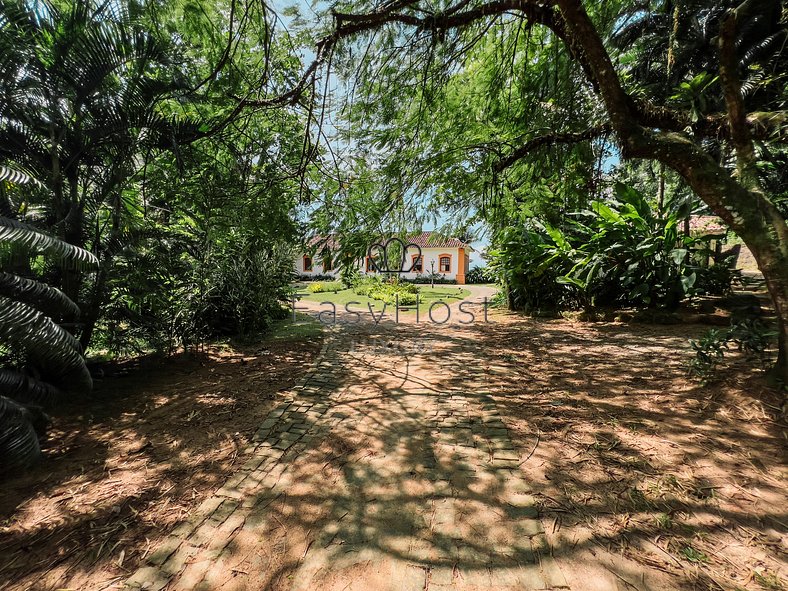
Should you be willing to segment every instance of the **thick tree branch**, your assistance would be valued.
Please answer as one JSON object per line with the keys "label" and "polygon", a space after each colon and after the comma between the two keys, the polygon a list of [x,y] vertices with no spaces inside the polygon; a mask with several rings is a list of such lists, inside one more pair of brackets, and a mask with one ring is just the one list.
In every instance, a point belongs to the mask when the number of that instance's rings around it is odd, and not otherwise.
{"label": "thick tree branch", "polygon": [[741,180],[746,187],[752,190],[759,189],[756,165],[756,159],[754,147],[747,122],[747,114],[741,92],[741,85],[738,74],[738,63],[736,51],[737,10],[728,11],[721,24],[719,39],[720,79],[726,104],[731,141],[737,156],[737,169]]}
{"label": "thick tree branch", "polygon": [[[229,119],[245,107],[268,108],[297,104],[302,98],[312,79],[333,49],[341,40],[391,24],[404,24],[422,31],[428,31],[442,39],[447,31],[460,28],[490,17],[511,13],[522,15],[532,24],[543,24],[564,42],[573,59],[579,63],[595,92],[600,93],[599,79],[582,44],[569,35],[565,17],[551,5],[538,3],[533,0],[494,0],[466,10],[470,0],[463,0],[440,13],[423,16],[402,11],[415,7],[419,0],[399,0],[386,5],[378,11],[363,14],[333,13],[336,23],[336,29],[317,44],[316,57],[292,89],[274,97],[256,100],[248,97],[237,97],[239,107],[228,116]],[[699,137],[729,138],[731,134],[724,115],[712,115],[693,122],[689,113],[653,104],[646,100],[632,98],[620,87],[623,100],[635,121],[640,125],[674,131],[683,131],[689,128]],[[763,122],[782,122],[781,118],[760,117],[758,122],[748,118],[747,123],[755,136],[766,140],[776,128]],[[783,128],[778,134],[778,140],[786,135]],[[611,63],[609,72],[616,74]]]}
{"label": "thick tree branch", "polygon": [[493,169],[496,172],[501,172],[536,149],[546,146],[558,144],[573,144],[592,139],[611,133],[611,127],[609,123],[605,123],[588,129],[581,132],[571,133],[573,132],[546,134],[529,140],[514,150],[508,155],[494,164]]}
{"label": "thick tree branch", "polygon": [[[289,91],[267,99],[240,98],[236,109],[227,117],[232,117],[245,107],[266,108],[297,104],[319,68],[341,40],[366,32],[375,30],[387,24],[402,24],[414,27],[418,30],[430,32],[441,38],[450,30],[460,28],[482,19],[509,13],[516,13],[523,16],[533,24],[542,24],[549,28],[568,45],[568,39],[565,24],[560,14],[552,6],[531,0],[494,0],[467,10],[461,10],[468,2],[463,2],[435,15],[420,16],[402,11],[417,4],[419,0],[397,0],[374,12],[362,14],[333,13],[336,24],[334,31],[320,40],[316,45],[316,56],[299,80]],[[589,66],[581,51],[573,55],[584,69]],[[589,79],[593,84],[595,79],[589,75]]]}

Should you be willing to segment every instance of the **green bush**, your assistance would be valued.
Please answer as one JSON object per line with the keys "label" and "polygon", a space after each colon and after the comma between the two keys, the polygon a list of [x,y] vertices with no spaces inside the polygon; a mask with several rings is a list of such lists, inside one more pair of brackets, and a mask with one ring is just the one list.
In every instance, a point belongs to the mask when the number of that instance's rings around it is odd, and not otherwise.
{"label": "green bush", "polygon": [[369,276],[362,278],[354,289],[354,293],[361,295],[370,297],[372,299],[382,301],[388,304],[395,304],[398,297],[399,305],[412,305],[416,303],[416,295],[419,290],[418,286],[411,283],[396,280],[389,282],[384,282],[378,277]]}
{"label": "green bush", "polygon": [[576,286],[568,283],[560,283],[558,280],[564,270],[568,270],[569,255],[560,256],[548,251],[550,238],[545,227],[536,221],[531,221],[522,226],[505,228],[496,238],[496,248],[490,250],[491,262],[491,272],[495,273],[505,287],[506,303],[509,308],[529,312],[565,310],[581,307],[580,289]]}
{"label": "green bush", "polygon": [[724,359],[724,352],[727,348],[727,331],[720,329],[711,329],[698,340],[690,340],[690,344],[695,354],[690,363],[689,372],[699,378],[706,380],[711,377],[719,363]]}
{"label": "green bush", "polygon": [[370,292],[379,288],[383,284],[381,279],[377,276],[364,276],[358,281],[353,290],[357,295],[365,296],[369,296]]}
{"label": "green bush", "polygon": [[495,283],[496,278],[491,269],[487,267],[473,267],[466,275],[466,284],[472,284]]}
{"label": "green bush", "polygon": [[372,299],[382,301],[387,304],[394,305],[398,303],[401,306],[412,305],[416,304],[417,298],[417,294],[406,291],[393,290],[387,289],[378,289],[370,292],[368,296]]}
{"label": "green bush", "polygon": [[449,279],[438,273],[431,274],[427,273],[427,274],[418,275],[413,279],[408,281],[414,284],[442,284],[453,285],[457,283],[455,279]]}
{"label": "green bush", "polygon": [[298,280],[303,282],[326,281],[331,281],[335,279],[335,276],[331,274],[311,274],[305,273],[298,275]]}
{"label": "green bush", "polygon": [[273,320],[285,318],[288,312],[285,306],[289,303],[292,291],[292,247],[286,242],[270,244],[264,249],[253,241],[241,240],[229,246],[216,259],[206,292],[210,294],[206,301],[208,308],[201,312],[206,315],[197,325],[205,325],[211,334],[247,336],[264,332],[269,329]]}
{"label": "green bush", "polygon": [[402,293],[415,294],[419,292],[419,287],[413,283],[405,282],[401,282],[397,284],[396,291]]}
{"label": "green bush", "polygon": [[507,287],[510,306],[516,309],[559,310],[614,305],[674,309],[693,287],[698,277],[688,258],[689,248],[702,243],[701,239],[680,235],[677,228],[679,221],[686,212],[674,211],[661,215],[654,211],[644,197],[634,189],[619,183],[616,187],[616,198],[605,203],[598,201],[592,202],[590,211],[575,212],[572,219],[559,228],[537,219],[530,220],[524,227],[504,229],[496,239],[496,248],[491,250],[491,268]]}
{"label": "green bush", "polygon": [[411,305],[415,305],[417,301],[417,293],[412,293],[406,292],[408,293],[402,293],[398,294],[399,296],[399,305],[402,306]]}
{"label": "green bush", "polygon": [[697,294],[719,295],[720,296],[730,294],[733,280],[741,276],[741,271],[733,268],[730,260],[703,267],[700,267],[695,270],[697,278],[694,287],[693,292]]}
{"label": "green bush", "polygon": [[336,293],[338,291],[345,289],[343,283],[339,281],[333,281],[329,282],[315,282],[310,284],[306,289],[311,293],[323,293],[332,292]]}
{"label": "green bush", "polygon": [[342,267],[340,274],[341,281],[346,288],[352,288],[356,286],[362,277],[358,268],[353,263]]}
{"label": "green bush", "polygon": [[689,373],[704,380],[711,378],[718,365],[723,361],[725,353],[732,342],[749,360],[756,361],[762,368],[767,368],[773,361],[767,349],[776,344],[777,331],[759,318],[748,318],[732,323],[728,329],[711,329],[698,340],[690,340],[690,344],[695,354],[690,363]]}

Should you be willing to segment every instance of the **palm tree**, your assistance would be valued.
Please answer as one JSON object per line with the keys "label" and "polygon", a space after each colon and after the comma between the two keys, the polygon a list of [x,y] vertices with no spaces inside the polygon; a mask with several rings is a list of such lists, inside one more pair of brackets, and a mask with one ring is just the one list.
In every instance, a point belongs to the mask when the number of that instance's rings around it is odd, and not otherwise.
{"label": "palm tree", "polygon": [[199,134],[197,125],[173,115],[181,111],[176,95],[180,87],[172,44],[148,32],[138,16],[138,6],[127,2],[98,3],[91,0],[72,0],[68,2],[11,0],[0,4],[0,161],[40,181],[45,188],[44,226],[66,243],[92,251],[101,261],[93,286],[86,286],[84,270],[66,267],[53,280],[70,299],[82,304],[84,313],[80,342],[87,347],[105,295],[104,285],[115,252],[127,242],[126,238],[142,208],[135,191],[127,191],[129,181],[142,165],[145,153],[158,148],[174,148]]}
{"label": "palm tree", "polygon": [[67,392],[89,390],[93,386],[79,343],[59,322],[78,319],[80,308],[64,293],[40,280],[32,260],[40,255],[74,269],[87,270],[95,266],[98,261],[91,253],[52,237],[30,225],[6,216],[12,213],[6,193],[12,185],[31,185],[33,180],[24,173],[0,166],[0,215],[0,234],[0,262],[3,268],[21,269],[25,276],[0,270],[0,361],[6,369],[0,369],[0,474],[13,469],[28,466],[38,458],[39,450],[37,432],[41,432],[45,420],[41,409],[36,405],[52,402]]}

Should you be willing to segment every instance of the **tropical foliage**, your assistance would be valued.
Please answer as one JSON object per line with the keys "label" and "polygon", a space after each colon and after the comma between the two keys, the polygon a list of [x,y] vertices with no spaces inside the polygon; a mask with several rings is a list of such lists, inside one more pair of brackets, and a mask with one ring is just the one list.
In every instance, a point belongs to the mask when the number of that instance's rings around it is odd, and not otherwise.
{"label": "tropical foliage", "polygon": [[[426,204],[433,216],[449,210],[461,226],[478,221],[488,227],[494,242],[521,232],[524,255],[535,241],[528,233],[549,227],[564,231],[572,213],[588,210],[592,202],[606,204],[610,182],[649,174],[656,209],[681,197],[720,217],[749,247],[765,277],[779,320],[781,380],[788,381],[788,229],[786,222],[786,59],[785,45],[788,17],[783,4],[772,0],[710,2],[703,0],[592,3],[579,0],[492,2],[479,1],[436,4],[426,1],[406,1],[372,9],[365,3],[352,3],[331,11],[330,35],[323,39],[318,67],[331,55],[331,64],[350,80],[353,90],[341,113],[356,159],[340,192],[353,208],[372,212],[375,223],[382,206],[396,227],[426,221],[413,213]],[[671,270],[654,292],[633,276],[628,299],[651,305],[678,292]],[[659,275],[668,270],[663,260],[651,271],[639,263],[639,273]],[[587,283],[576,271],[561,270],[564,281]],[[336,208],[337,198],[326,199],[325,221]],[[668,253],[683,245],[653,246],[654,252]],[[377,201],[368,190],[371,178],[380,189]],[[342,231],[341,220],[331,226]]]}
{"label": "tropical foliage", "polygon": [[[343,246],[333,262],[341,269],[364,255],[372,237],[443,224],[445,233],[464,238],[482,231],[492,243],[493,266],[514,307],[537,309],[617,305],[672,308],[686,295],[727,291],[732,273],[723,265],[698,265],[707,246],[687,231],[689,214],[714,213],[748,245],[764,274],[776,310],[782,379],[788,381],[788,196],[786,8],[774,0],[611,2],[505,0],[501,2],[408,0],[373,6],[364,1],[314,7],[315,20],[295,8],[276,14],[269,5],[220,0],[118,0],[10,0],[0,4],[0,308],[5,421],[2,443],[25,441],[14,461],[33,457],[31,410],[18,404],[43,398],[63,381],[76,390],[90,386],[82,352],[90,349],[107,354],[174,351],[219,336],[264,332],[289,299],[293,253],[306,230],[338,237]],[[414,296],[414,288],[393,283],[368,285],[345,269],[341,281],[385,301]],[[444,278],[422,275],[417,282],[444,282]],[[279,34],[283,17],[294,34]]]}
{"label": "tropical foliage", "polygon": [[125,0],[108,4],[87,0],[28,2],[13,0],[0,5],[0,173],[0,304],[3,389],[14,400],[3,400],[2,457],[9,467],[22,465],[36,455],[30,428],[31,410],[13,402],[55,402],[58,389],[85,393],[91,384],[82,353],[89,348],[107,355],[174,350],[215,336],[256,334],[267,329],[289,300],[293,249],[298,230],[294,209],[301,187],[300,172],[308,161],[303,152],[304,123],[290,108],[237,110],[238,100],[267,64],[277,64],[261,85],[278,88],[298,64],[268,34],[271,16],[264,9],[248,7],[240,24],[232,24],[234,3],[205,2],[200,6],[174,1],[154,4]]}
{"label": "tropical foliage", "polygon": [[[505,228],[499,239],[500,249],[491,251],[492,265],[508,289],[511,307],[531,310],[585,308],[614,305],[673,309],[687,295],[710,290],[702,283],[705,278],[718,276],[695,264],[692,257],[703,258],[708,254],[708,237],[695,237],[680,233],[679,222],[686,214],[681,208],[658,213],[639,191],[619,183],[615,188],[616,198],[591,202],[589,210],[575,212],[560,229],[533,218],[525,228]],[[713,290],[721,289],[715,284]]]}
{"label": "tropical foliage", "polygon": [[[44,277],[49,265],[56,261],[58,268],[87,270],[95,267],[98,262],[91,253],[52,237],[27,223],[0,214],[0,266],[5,271],[0,271],[0,362],[5,369],[0,369],[0,474],[21,467],[28,466],[38,459],[40,448],[37,434],[46,427],[46,418],[40,405],[49,405],[67,393],[73,394],[92,388],[92,380],[84,360],[82,347],[63,323],[78,320],[80,308],[60,290],[47,284]],[[19,171],[2,168],[0,213],[13,216],[14,210],[6,195],[12,184],[32,186],[32,179]]]}

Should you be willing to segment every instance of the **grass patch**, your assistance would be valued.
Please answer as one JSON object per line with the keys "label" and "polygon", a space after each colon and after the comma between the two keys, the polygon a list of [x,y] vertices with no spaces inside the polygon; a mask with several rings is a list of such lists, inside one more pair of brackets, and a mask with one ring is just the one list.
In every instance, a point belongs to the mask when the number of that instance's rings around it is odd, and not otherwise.
{"label": "grass patch", "polygon": [[291,313],[286,319],[275,321],[272,325],[270,332],[265,336],[263,340],[287,341],[300,340],[308,340],[319,338],[322,332],[322,324],[309,314],[297,312],[296,317],[294,321]]}
{"label": "grass patch", "polygon": [[[351,289],[345,289],[332,293],[310,293],[303,295],[301,299],[318,302],[330,302],[336,305],[338,313],[344,312],[344,306],[352,302],[358,302],[351,305],[351,309],[362,312],[369,310],[369,305],[376,314],[384,309],[384,302],[354,293]],[[470,291],[459,286],[447,285],[437,285],[433,288],[425,285],[420,285],[418,294],[419,298],[419,313],[427,314],[431,305],[440,301],[450,304],[464,300],[470,295]],[[414,313],[416,305],[400,306],[400,313]],[[443,306],[435,307],[434,316],[441,319],[445,316],[445,310],[442,310]],[[385,313],[394,312],[394,304],[388,304]]]}

